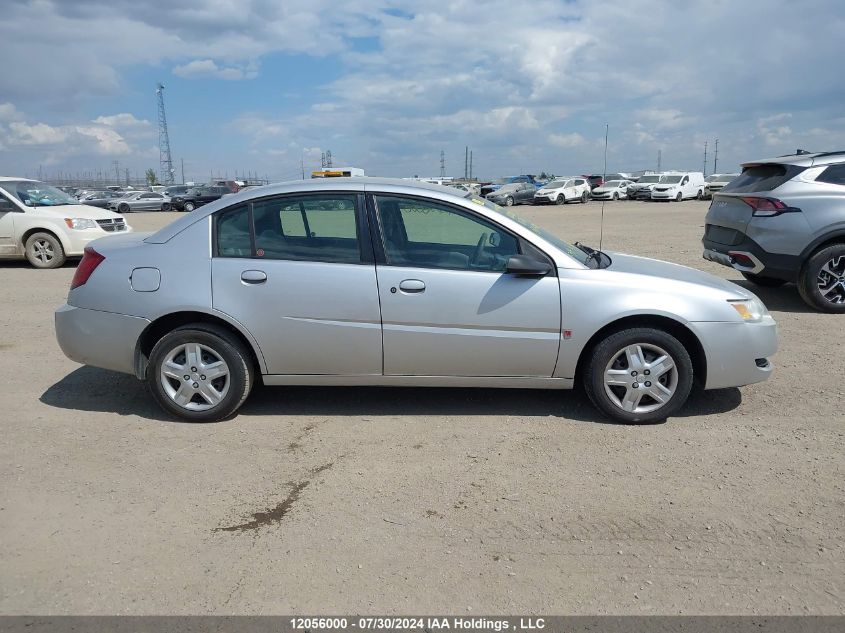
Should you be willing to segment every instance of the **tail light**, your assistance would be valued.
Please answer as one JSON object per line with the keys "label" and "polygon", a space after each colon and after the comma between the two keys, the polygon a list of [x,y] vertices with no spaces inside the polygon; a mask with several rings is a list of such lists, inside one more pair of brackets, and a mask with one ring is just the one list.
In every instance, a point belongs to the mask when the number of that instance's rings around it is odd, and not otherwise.
{"label": "tail light", "polygon": [[742,201],[749,205],[753,210],[752,215],[758,217],[770,217],[779,215],[783,213],[800,211],[798,209],[790,207],[778,199],[761,197],[741,197]]}
{"label": "tail light", "polygon": [[99,253],[89,246],[84,249],[83,257],[75,272],[72,280],[70,289],[72,290],[86,283],[96,268],[105,260],[105,256]]}

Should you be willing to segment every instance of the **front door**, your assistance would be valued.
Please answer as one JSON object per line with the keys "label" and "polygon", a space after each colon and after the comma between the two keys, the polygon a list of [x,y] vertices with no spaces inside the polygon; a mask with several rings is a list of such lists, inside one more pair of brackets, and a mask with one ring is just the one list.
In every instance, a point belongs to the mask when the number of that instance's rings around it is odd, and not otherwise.
{"label": "front door", "polygon": [[383,326],[384,370],[385,375],[473,376],[523,376],[552,377],[560,341],[561,309],[558,278],[552,274],[539,278],[518,277],[504,272],[509,257],[532,247],[504,229],[473,213],[444,203],[391,195],[375,195],[375,212],[380,228],[385,261],[377,267]]}
{"label": "front door", "polygon": [[212,265],[213,307],[233,317],[252,333],[261,348],[270,374],[355,375],[380,375],[382,371],[381,326],[375,268],[368,234],[364,235],[356,194],[315,194],[271,198],[212,214],[216,244]]}

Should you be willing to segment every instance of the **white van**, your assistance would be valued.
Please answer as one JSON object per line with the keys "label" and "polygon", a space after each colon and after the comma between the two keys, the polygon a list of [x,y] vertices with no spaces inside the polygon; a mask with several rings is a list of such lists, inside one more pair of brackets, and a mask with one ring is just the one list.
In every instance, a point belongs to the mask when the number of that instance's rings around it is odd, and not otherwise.
{"label": "white van", "polygon": [[651,200],[677,201],[695,198],[700,200],[704,198],[705,180],[702,172],[675,172],[664,174],[658,183],[651,188]]}

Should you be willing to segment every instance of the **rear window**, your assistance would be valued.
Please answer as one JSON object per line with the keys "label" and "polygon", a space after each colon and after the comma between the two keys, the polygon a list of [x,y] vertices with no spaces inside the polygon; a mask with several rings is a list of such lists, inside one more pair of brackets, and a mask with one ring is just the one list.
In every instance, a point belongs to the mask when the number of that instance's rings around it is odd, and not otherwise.
{"label": "rear window", "polygon": [[806,168],[794,165],[774,164],[753,165],[745,168],[740,176],[733,180],[720,191],[726,193],[750,193],[772,191],[802,172]]}

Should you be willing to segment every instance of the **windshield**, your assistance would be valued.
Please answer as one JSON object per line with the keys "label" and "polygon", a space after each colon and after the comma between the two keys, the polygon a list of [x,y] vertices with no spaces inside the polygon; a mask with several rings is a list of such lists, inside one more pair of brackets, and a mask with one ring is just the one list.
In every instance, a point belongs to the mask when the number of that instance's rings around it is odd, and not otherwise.
{"label": "windshield", "polygon": [[658,175],[647,175],[642,177],[636,182],[641,183],[655,183],[659,182],[661,177]]}
{"label": "windshield", "polygon": [[565,180],[555,180],[543,186],[543,188],[550,189],[555,189],[559,188],[564,187],[567,181]]}
{"label": "windshield", "polygon": [[660,178],[659,182],[667,184],[676,184],[680,182],[683,176],[677,175],[672,176],[664,176]]}
{"label": "windshield", "polygon": [[496,193],[504,193],[509,192],[516,191],[518,187],[516,184],[506,184],[499,188]]}
{"label": "windshield", "polygon": [[612,188],[616,188],[620,186],[620,185],[624,182],[620,180],[611,180],[613,181],[605,182],[603,186],[605,187]]}
{"label": "windshield", "polygon": [[587,265],[588,257],[587,253],[563,240],[553,234],[510,211],[492,202],[480,198],[467,196],[473,203],[484,206],[488,209],[506,217],[526,228],[527,228],[571,257],[580,263]]}
{"label": "windshield", "polygon": [[46,206],[71,205],[78,204],[77,200],[71,196],[52,186],[36,181],[9,181],[5,182],[0,182],[0,186],[27,206],[33,207]]}

